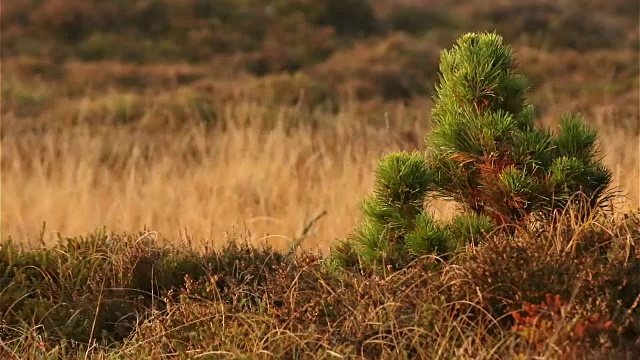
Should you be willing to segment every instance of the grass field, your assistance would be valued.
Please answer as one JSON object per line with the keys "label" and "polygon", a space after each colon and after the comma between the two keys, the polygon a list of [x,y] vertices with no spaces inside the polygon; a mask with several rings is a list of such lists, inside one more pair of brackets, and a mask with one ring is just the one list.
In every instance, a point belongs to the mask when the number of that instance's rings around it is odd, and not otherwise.
{"label": "grass field", "polygon": [[[630,359],[640,353],[640,106],[638,6],[626,1],[585,1],[582,5],[536,0],[522,5],[500,0],[487,7],[484,2],[386,1],[337,1],[291,0],[269,3],[220,1],[217,8],[200,1],[101,2],[68,0],[45,3],[22,0],[2,5],[2,82],[0,252],[0,357],[14,359],[67,358],[123,359],[136,358],[306,358]],[[424,136],[431,128],[430,114],[440,52],[466,31],[497,29],[514,48],[521,71],[531,80],[530,102],[535,105],[540,126],[555,128],[562,113],[579,110],[598,132],[601,154],[624,198],[606,216],[577,223],[563,218],[535,234],[493,238],[481,247],[467,249],[442,266],[434,267],[434,259],[422,259],[404,271],[381,276],[353,270],[328,271],[322,257],[336,241],[350,234],[359,220],[361,200],[373,189],[376,163],[383,154],[397,150],[425,150]],[[440,218],[452,216],[453,206],[440,201],[432,206]],[[302,251],[292,254],[285,251],[301,240]],[[346,23],[339,13],[351,14]]]}
{"label": "grass field", "polygon": [[[346,236],[357,220],[357,206],[373,185],[375,163],[383,153],[400,149],[424,149],[422,138],[428,128],[427,111],[414,123],[387,128],[363,125],[358,115],[347,111],[334,115],[319,115],[320,119],[337,124],[332,128],[313,130],[306,127],[289,131],[281,126],[271,130],[257,130],[265,120],[264,109],[248,104],[243,104],[228,113],[223,121],[232,124],[235,118],[245,118],[249,126],[231,126],[223,133],[197,126],[180,131],[149,131],[112,128],[93,129],[81,127],[63,131],[48,131],[43,134],[22,133],[3,139],[3,185],[2,233],[18,238],[38,237],[45,220],[45,238],[49,240],[55,231],[67,236],[83,234],[103,226],[116,231],[135,231],[145,226],[169,238],[179,238],[187,234],[199,239],[215,238],[230,230],[250,231],[254,242],[264,241],[277,247],[287,246],[318,213],[327,212],[314,226],[304,245],[325,248],[336,238]],[[601,114],[594,120],[603,124],[600,131],[601,148],[607,164],[615,173],[615,184],[629,196],[624,206],[632,208],[640,206],[639,135],[606,126],[606,114]],[[388,122],[412,116],[400,107],[388,114]],[[304,113],[289,112],[282,115],[284,121],[305,117]],[[446,217],[447,207],[443,205],[438,208]]]}

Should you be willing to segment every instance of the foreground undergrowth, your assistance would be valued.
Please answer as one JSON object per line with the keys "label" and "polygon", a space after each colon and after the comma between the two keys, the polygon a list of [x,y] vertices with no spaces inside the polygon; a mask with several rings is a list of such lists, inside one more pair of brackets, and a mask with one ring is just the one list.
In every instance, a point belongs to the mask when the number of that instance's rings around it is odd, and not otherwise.
{"label": "foreground undergrowth", "polygon": [[442,263],[431,257],[422,257],[403,269],[389,274],[327,267],[321,255],[307,252],[290,255],[267,248],[248,245],[241,236],[229,238],[223,248],[167,245],[150,234],[116,234],[100,231],[81,238],[61,238],[57,246],[26,249],[4,240],[0,252],[1,358],[27,359],[32,358],[272,358],[533,358],[633,358],[640,349],[638,338],[640,322],[640,213],[616,216],[604,213],[579,222],[568,212],[538,229],[513,235],[496,233],[477,246],[470,247]]}

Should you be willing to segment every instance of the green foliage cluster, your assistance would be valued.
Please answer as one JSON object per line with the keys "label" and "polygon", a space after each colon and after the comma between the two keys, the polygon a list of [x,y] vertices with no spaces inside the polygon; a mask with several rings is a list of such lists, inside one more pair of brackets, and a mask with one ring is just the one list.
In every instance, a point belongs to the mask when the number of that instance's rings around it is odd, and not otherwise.
{"label": "green foliage cluster", "polygon": [[[422,255],[443,256],[493,230],[512,232],[534,220],[546,220],[556,211],[588,202],[583,217],[613,195],[608,190],[612,174],[599,160],[596,146],[597,134],[586,126],[578,114],[563,115],[557,133],[535,127],[533,106],[526,103],[527,79],[516,72],[516,63],[510,47],[503,44],[502,37],[494,33],[468,33],[460,38],[452,49],[441,53],[440,76],[432,117],[434,128],[425,138],[429,149],[426,153],[394,153],[382,158],[377,170],[375,192],[363,204],[364,221],[351,237],[337,249],[339,262],[350,265],[354,261],[347,258],[357,255],[364,264],[397,268]],[[425,210],[426,197],[454,200],[463,212],[450,222],[438,222]]]}

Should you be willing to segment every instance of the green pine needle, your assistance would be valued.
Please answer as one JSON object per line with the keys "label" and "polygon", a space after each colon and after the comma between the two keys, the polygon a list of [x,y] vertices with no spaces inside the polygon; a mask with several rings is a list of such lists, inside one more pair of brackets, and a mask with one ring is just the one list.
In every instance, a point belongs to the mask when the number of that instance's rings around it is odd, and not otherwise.
{"label": "green pine needle", "polygon": [[[468,244],[481,242],[490,232],[519,227],[497,225],[521,225],[526,221],[549,218],[556,210],[577,203],[577,192],[589,200],[589,206],[595,207],[614,196],[608,189],[613,175],[596,156],[596,132],[588,128],[580,114],[567,114],[561,118],[559,132],[554,135],[550,130],[535,127],[535,112],[532,105],[526,103],[526,95],[529,90],[528,79],[516,72],[513,52],[496,33],[468,33],[461,37],[452,48],[441,52],[439,82],[436,86],[435,103],[431,113],[434,129],[424,138],[428,146],[427,154],[398,152],[383,156],[376,170],[375,190],[362,204],[364,219],[352,238],[361,258],[371,267],[386,265],[398,266],[425,254],[441,256]],[[464,211],[448,223],[438,223],[424,208],[425,199],[430,196],[454,200]]]}

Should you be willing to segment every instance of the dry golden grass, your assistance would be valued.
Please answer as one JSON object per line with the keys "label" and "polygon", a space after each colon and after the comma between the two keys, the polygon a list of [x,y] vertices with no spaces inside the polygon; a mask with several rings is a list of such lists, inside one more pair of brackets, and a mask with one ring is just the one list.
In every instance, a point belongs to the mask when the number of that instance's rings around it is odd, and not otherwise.
{"label": "dry golden grass", "polygon": [[[296,98],[295,83],[288,91],[260,90],[261,102],[242,92],[250,81],[215,82],[211,99],[207,98],[210,66],[137,66],[114,63],[70,63],[60,67],[22,59],[3,60],[3,76],[1,236],[24,240],[38,237],[45,221],[45,241],[57,232],[67,236],[81,235],[103,225],[113,231],[138,231],[145,226],[168,238],[184,237],[186,232],[196,238],[221,238],[224,231],[250,231],[253,242],[265,241],[279,248],[286,246],[320,213],[327,212],[311,229],[302,246],[326,249],[334,239],[348,235],[359,218],[358,204],[373,187],[375,163],[383,153],[400,149],[424,149],[422,137],[428,129],[430,103],[416,98],[408,107],[344,105],[338,114],[309,114],[309,109],[273,100],[271,95]],[[553,126],[562,113],[579,109],[599,132],[605,162],[614,172],[616,185],[629,195],[625,207],[640,208],[640,133],[638,127],[638,96],[637,67],[638,55],[631,50],[590,52],[588,57],[569,50],[551,53],[522,45],[517,48],[519,62],[536,85],[530,100],[543,111],[542,125]],[[213,111],[228,128],[225,132],[192,126],[201,116],[198,106]],[[286,124],[305,122],[312,116],[317,128],[305,127],[289,131],[281,127],[267,132],[259,126],[277,119]],[[351,72],[338,62],[316,75],[319,80],[345,72],[353,83]],[[356,63],[367,63],[370,54],[374,59],[379,49],[347,52]],[[435,211],[444,217],[451,213],[450,205],[436,204]],[[130,125],[97,125],[125,121],[129,116],[137,117]],[[166,123],[185,124],[185,130],[165,129]],[[386,115],[390,126],[370,125],[368,118],[383,124]],[[31,129],[44,124],[44,133]],[[92,124],[89,129],[71,124]],[[201,83],[184,84],[203,77]],[[49,74],[43,80],[33,74]],[[349,82],[338,78],[341,87]]]}
{"label": "dry golden grass", "polygon": [[[2,235],[23,238],[36,236],[44,220],[48,235],[56,231],[66,235],[82,234],[104,225],[111,230],[139,231],[144,225],[168,237],[176,237],[181,229],[196,237],[216,237],[228,230],[249,230],[256,241],[269,236],[267,241],[277,246],[300,233],[306,222],[326,209],[328,215],[319,221],[308,241],[325,244],[336,236],[345,236],[356,220],[357,204],[372,185],[375,162],[383,151],[396,148],[392,142],[397,137],[382,129],[343,125],[323,133],[302,129],[287,134],[281,127],[269,132],[245,127],[232,127],[223,133],[193,127],[181,132],[139,133],[112,128],[102,130],[74,129],[40,135],[28,133],[3,139],[2,206]],[[260,110],[247,105],[233,110],[229,118],[245,118],[257,125],[260,121]],[[355,123],[345,114],[340,114],[337,123]]]}
{"label": "dry golden grass", "polygon": [[[385,152],[401,149],[423,149],[422,136],[428,129],[428,109],[412,124],[378,127],[367,125],[358,112],[346,110],[336,115],[321,115],[336,125],[313,129],[303,127],[289,131],[280,127],[267,131],[258,127],[274,111],[247,104],[228,108],[222,121],[229,126],[225,132],[191,126],[182,131],[169,130],[150,133],[121,127],[87,128],[71,127],[63,131],[48,130],[43,134],[13,131],[2,140],[2,237],[11,236],[22,241],[37,238],[45,221],[45,242],[58,232],[65,236],[81,235],[103,226],[113,231],[137,231],[145,227],[167,237],[221,238],[225,231],[250,231],[252,241],[269,243],[278,248],[285,247],[301,233],[306,224],[324,211],[328,212],[312,228],[302,246],[326,249],[336,237],[343,237],[351,231],[359,217],[358,204],[372,188],[376,161]],[[607,165],[614,171],[616,184],[629,195],[625,207],[640,208],[640,144],[638,135],[606,126],[604,119],[592,119],[599,126],[602,150]],[[388,115],[389,122],[409,117],[408,111],[401,107]],[[451,209],[445,204],[435,204],[436,211],[445,217]],[[305,114],[283,113],[280,120],[287,122],[286,117],[302,118]],[[541,123],[552,125],[554,121],[546,117]],[[3,123],[15,123],[9,116]],[[233,126],[240,121],[251,125]]]}

